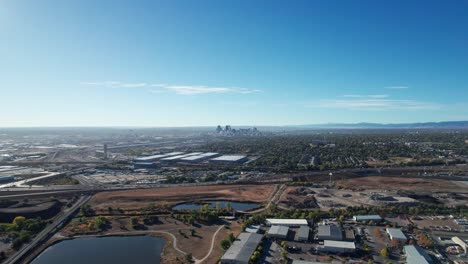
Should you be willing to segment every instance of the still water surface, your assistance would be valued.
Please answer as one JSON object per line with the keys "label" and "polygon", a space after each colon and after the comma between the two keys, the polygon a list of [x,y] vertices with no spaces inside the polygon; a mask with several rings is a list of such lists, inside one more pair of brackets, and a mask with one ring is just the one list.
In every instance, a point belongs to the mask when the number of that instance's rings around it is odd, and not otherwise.
{"label": "still water surface", "polygon": [[43,252],[35,259],[30,263],[35,264],[101,264],[105,263],[116,264],[159,264],[162,251],[165,243],[165,239],[148,236],[129,236],[125,237],[104,237],[82,238],[62,241],[50,247]]}

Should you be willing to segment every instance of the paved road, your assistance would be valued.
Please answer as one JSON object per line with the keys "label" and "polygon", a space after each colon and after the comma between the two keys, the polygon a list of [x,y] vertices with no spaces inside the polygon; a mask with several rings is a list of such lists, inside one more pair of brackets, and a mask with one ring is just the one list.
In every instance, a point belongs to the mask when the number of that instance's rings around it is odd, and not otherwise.
{"label": "paved road", "polygon": [[64,222],[84,204],[92,197],[90,196],[83,196],[70,208],[56,217],[52,224],[48,225],[45,229],[35,236],[31,242],[25,245],[12,256],[3,263],[8,264],[12,264],[17,263],[23,257],[42,242],[51,234],[56,231],[56,229],[60,228]]}

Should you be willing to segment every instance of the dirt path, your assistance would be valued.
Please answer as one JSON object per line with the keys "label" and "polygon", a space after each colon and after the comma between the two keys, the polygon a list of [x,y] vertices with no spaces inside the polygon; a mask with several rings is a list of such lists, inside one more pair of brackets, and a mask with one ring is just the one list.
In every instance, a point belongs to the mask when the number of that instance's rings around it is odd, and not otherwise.
{"label": "dirt path", "polygon": [[273,203],[277,204],[278,200],[279,200],[283,193],[286,189],[286,185],[283,184],[278,187],[272,193],[269,198],[269,201],[267,205],[263,208],[262,208],[255,210],[246,212],[246,213],[251,214],[261,213],[262,212],[268,208],[269,208],[272,203]]}
{"label": "dirt path", "polygon": [[216,237],[219,231],[221,231],[224,226],[225,225],[221,225],[213,235],[212,237],[211,246],[209,251],[201,260],[195,259],[195,263],[197,264],[201,263],[207,259],[211,254],[213,250],[215,242]]}

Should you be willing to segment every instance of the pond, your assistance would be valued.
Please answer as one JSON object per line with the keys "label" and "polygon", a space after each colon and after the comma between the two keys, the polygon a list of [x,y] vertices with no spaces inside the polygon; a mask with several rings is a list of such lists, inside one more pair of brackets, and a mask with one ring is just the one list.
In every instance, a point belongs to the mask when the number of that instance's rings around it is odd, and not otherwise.
{"label": "pond", "polygon": [[220,203],[219,204],[221,208],[226,208],[226,204],[229,203],[231,208],[232,208],[238,211],[243,211],[250,210],[256,208],[260,206],[258,203],[244,202],[222,201],[202,201],[204,202],[194,203],[186,203],[178,204],[171,209],[176,210],[198,210],[204,204],[210,204],[211,209],[216,207],[216,203]]}
{"label": "pond", "polygon": [[143,264],[156,264],[160,263],[161,255],[166,239],[148,236],[116,236],[114,237],[102,237],[80,238],[62,241],[48,248],[44,251],[31,262],[33,264],[80,264],[84,263],[89,264],[116,263],[123,264],[132,264],[136,263]]}

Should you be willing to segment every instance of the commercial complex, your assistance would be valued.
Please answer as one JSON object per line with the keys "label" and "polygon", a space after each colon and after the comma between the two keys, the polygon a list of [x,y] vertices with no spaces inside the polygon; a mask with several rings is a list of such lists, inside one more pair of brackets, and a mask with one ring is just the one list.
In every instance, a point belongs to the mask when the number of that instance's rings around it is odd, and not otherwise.
{"label": "commercial complex", "polygon": [[248,233],[242,232],[237,238],[226,252],[221,259],[221,264],[248,264],[253,253],[256,249],[263,237],[262,235],[253,233]]}
{"label": "commercial complex", "polygon": [[162,154],[147,156],[138,157],[134,159],[134,162],[153,162],[161,159],[164,158],[172,156],[179,155],[183,154],[183,152],[169,152],[171,153]]}
{"label": "commercial complex", "polygon": [[211,158],[214,158],[220,155],[219,153],[209,152],[207,153],[203,153],[198,155],[194,155],[186,157],[180,159],[181,162],[186,162],[195,163],[204,161]]}

